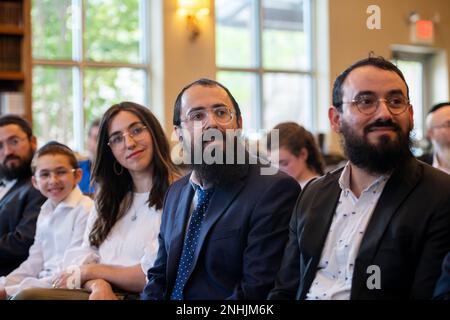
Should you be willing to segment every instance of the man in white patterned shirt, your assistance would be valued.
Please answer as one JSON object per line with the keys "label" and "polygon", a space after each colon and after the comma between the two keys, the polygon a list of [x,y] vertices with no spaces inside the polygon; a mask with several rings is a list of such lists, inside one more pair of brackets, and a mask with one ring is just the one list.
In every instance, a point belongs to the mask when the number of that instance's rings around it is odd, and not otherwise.
{"label": "man in white patterned shirt", "polygon": [[336,79],[333,90],[333,103],[328,112],[332,129],[341,135],[344,149],[349,161],[343,169],[336,170],[313,182],[303,191],[291,220],[289,240],[275,287],[269,295],[269,299],[334,299],[338,300],[359,299],[431,299],[444,256],[450,249],[450,177],[416,160],[410,152],[410,133],[413,127],[413,108],[409,102],[409,90],[403,75],[396,66],[382,58],[372,57],[357,62],[348,68]]}

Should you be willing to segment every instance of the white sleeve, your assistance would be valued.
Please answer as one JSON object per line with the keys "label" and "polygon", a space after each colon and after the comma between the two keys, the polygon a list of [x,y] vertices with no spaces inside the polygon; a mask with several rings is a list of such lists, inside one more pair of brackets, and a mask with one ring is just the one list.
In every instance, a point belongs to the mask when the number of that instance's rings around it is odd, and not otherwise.
{"label": "white sleeve", "polygon": [[[99,260],[98,249],[90,245],[89,236],[90,233],[97,217],[97,215],[94,204],[91,208],[88,217],[84,217],[85,221],[84,223],[85,227],[78,228],[77,233],[77,239],[72,246],[72,243],[70,249],[66,250],[63,261],[63,269],[69,268],[70,266],[87,264],[92,263],[98,263]],[[80,219],[83,220],[83,215],[82,217],[80,213]],[[84,233],[83,237],[80,236]]]}

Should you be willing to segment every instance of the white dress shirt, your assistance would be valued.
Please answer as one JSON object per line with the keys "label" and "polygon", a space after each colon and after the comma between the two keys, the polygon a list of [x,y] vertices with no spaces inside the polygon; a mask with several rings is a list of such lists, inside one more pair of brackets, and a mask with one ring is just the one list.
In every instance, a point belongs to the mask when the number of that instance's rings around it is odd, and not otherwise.
{"label": "white dress shirt", "polygon": [[144,193],[134,193],[132,206],[130,208],[120,220],[116,222],[108,236],[98,248],[90,245],[89,235],[97,218],[97,210],[93,208],[88,219],[87,226],[82,246],[67,253],[64,265],[67,268],[74,265],[80,265],[92,263],[120,266],[126,267],[140,264],[145,275],[148,270],[153,264],[157,254],[159,245],[158,238],[161,221],[161,210],[156,210],[153,205],[150,209],[148,205],[149,192]]}
{"label": "white dress shirt", "polygon": [[434,153],[433,156],[433,161],[432,166],[448,174],[450,174],[450,170],[449,170],[446,168],[440,165],[439,160],[436,153]]}
{"label": "white dress shirt", "polygon": [[0,188],[0,200],[3,199],[3,198],[14,185],[17,181],[17,179],[13,179],[15,180],[3,180],[1,185]]}
{"label": "white dress shirt", "polygon": [[11,272],[8,276],[0,278],[0,287],[4,287],[8,295],[11,296],[24,289],[33,287],[50,288],[52,277],[63,270],[62,266],[66,250],[80,246],[82,242],[88,216],[93,204],[93,200],[82,194],[77,185],[72,192],[62,201],[55,207],[51,200],[47,200],[42,206],[37,220],[35,240],[29,251],[29,257],[18,268]]}
{"label": "white dress shirt", "polygon": [[350,178],[351,168],[348,162],[343,171],[339,180],[341,191],[340,198],[326,240],[316,274],[306,298],[310,300],[349,300],[355,261],[365,232],[376,205],[389,177],[388,175],[380,176],[369,186],[362,193],[358,199],[350,189]]}

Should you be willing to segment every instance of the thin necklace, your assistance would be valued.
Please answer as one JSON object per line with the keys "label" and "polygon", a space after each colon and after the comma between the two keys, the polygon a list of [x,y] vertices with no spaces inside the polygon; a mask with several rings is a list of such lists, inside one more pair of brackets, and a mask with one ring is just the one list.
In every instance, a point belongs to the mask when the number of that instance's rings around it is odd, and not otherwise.
{"label": "thin necklace", "polygon": [[140,211],[146,204],[147,206],[147,199],[145,202],[138,207],[134,209],[134,213],[131,218],[131,222],[132,220],[133,222],[137,220],[137,215],[139,210]]}

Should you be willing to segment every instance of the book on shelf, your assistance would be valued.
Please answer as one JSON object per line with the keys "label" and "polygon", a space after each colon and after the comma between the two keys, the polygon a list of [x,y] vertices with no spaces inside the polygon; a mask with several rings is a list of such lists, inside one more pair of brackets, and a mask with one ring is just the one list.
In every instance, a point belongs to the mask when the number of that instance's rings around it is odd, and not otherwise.
{"label": "book on shelf", "polygon": [[22,18],[22,2],[18,1],[8,1],[0,0],[0,25],[9,26],[16,26],[20,27],[23,23]]}
{"label": "book on shelf", "polygon": [[11,114],[24,115],[25,108],[24,99],[24,94],[21,92],[0,92],[0,114]]}
{"label": "book on shelf", "polygon": [[21,38],[16,36],[0,35],[0,71],[21,71]]}

